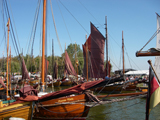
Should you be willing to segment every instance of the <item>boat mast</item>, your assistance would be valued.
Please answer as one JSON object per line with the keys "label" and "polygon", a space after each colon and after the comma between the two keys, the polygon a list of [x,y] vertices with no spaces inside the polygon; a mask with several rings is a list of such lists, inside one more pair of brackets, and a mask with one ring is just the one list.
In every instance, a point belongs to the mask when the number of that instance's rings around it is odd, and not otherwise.
{"label": "boat mast", "polygon": [[123,34],[123,30],[122,32],[122,48],[123,60],[123,77],[125,72],[124,59],[124,41]]}
{"label": "boat mast", "polygon": [[87,34],[86,36],[86,71],[87,81],[88,83],[88,45]]}
{"label": "boat mast", "polygon": [[[65,61],[64,63],[64,79],[66,77],[66,73],[65,68],[66,70],[65,65]],[[65,45],[65,51],[64,60],[66,60],[66,42]]]}
{"label": "boat mast", "polygon": [[75,43],[75,68],[77,68],[77,83],[78,81],[78,63],[76,51],[76,41]]}
{"label": "boat mast", "polygon": [[108,59],[108,37],[107,24],[107,15],[105,18],[105,22],[106,28],[105,26],[106,32],[106,65],[107,73],[108,77],[110,77],[109,72]]}
{"label": "boat mast", "polygon": [[10,19],[9,17],[7,25],[8,29],[8,33],[7,44],[7,63],[6,76],[6,85],[7,83],[6,95],[8,98],[8,59],[9,61],[8,57],[9,43],[9,34],[10,28],[9,30],[10,24]]}
{"label": "boat mast", "polygon": [[43,0],[43,26],[42,30],[43,28],[42,33],[42,90],[44,93],[44,86],[45,72],[45,43],[46,33],[45,35],[46,27],[46,0]]}
{"label": "boat mast", "polygon": [[10,55],[9,60],[10,60],[9,64],[10,62],[9,67],[9,71],[10,69],[9,74],[9,84],[10,96],[11,94],[11,46],[10,48]]}

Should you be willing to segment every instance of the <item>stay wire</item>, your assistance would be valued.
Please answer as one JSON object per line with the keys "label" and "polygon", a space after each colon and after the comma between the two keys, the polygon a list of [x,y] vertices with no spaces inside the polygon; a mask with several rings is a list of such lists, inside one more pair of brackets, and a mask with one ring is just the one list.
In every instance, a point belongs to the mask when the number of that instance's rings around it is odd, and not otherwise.
{"label": "stay wire", "polygon": [[[18,36],[15,23],[14,20],[14,19],[11,6],[10,4],[10,0],[9,1],[9,5],[11,13],[13,24],[15,27],[14,27],[17,39],[19,47],[20,48],[21,48],[20,45]],[[21,50],[20,49],[20,51],[21,51]]]}
{"label": "stay wire", "polygon": [[160,31],[160,26],[157,30],[148,41],[139,51],[139,52],[142,51],[143,48],[156,36]]}
{"label": "stay wire", "polygon": [[[12,30],[10,30],[11,34],[10,33],[11,38],[14,48],[16,55],[18,55],[17,50],[15,47],[15,45],[12,34]],[[7,10],[7,8],[5,7],[7,7],[5,3],[5,2],[4,0],[3,4],[6,15],[6,19],[10,18],[9,17]],[[5,36],[5,46],[7,46],[6,38]],[[3,21],[5,21],[4,18],[3,16]],[[5,30],[5,25],[4,26],[4,32]],[[3,23],[5,24],[5,22]],[[5,35],[6,36],[6,32]],[[11,23],[11,20],[10,21]],[[5,50],[6,50],[6,49],[5,48]]]}
{"label": "stay wire", "polygon": [[[34,20],[33,21],[32,31],[31,31],[30,42],[29,42],[30,44],[28,45],[28,50],[27,50],[27,53],[29,54],[29,50],[32,42],[32,48],[33,48],[33,44],[35,43],[33,42],[35,38],[35,33],[36,33],[37,20],[38,21],[38,14],[39,14],[40,2],[41,2],[41,0],[38,1],[38,6],[37,5],[36,12],[35,12]],[[32,38],[34,38],[32,39]],[[31,50],[32,51],[32,50]],[[31,53],[32,53],[32,52]]]}
{"label": "stay wire", "polygon": [[[14,31],[13,33],[13,28],[11,18],[10,20],[11,32],[13,35],[13,39],[15,43],[16,48],[18,55],[20,55],[18,47],[15,36]],[[10,16],[8,8],[7,1],[5,0],[6,8],[9,19],[10,17]]]}
{"label": "stay wire", "polygon": [[71,42],[72,44],[72,40],[68,29],[66,24],[61,10],[57,0],[56,0],[61,14],[62,18],[66,28],[68,34]]}
{"label": "stay wire", "polygon": [[54,25],[57,38],[60,48],[62,54],[63,52],[63,51],[59,38],[56,26],[53,12],[52,4],[51,0],[50,1],[50,3],[52,15]]}

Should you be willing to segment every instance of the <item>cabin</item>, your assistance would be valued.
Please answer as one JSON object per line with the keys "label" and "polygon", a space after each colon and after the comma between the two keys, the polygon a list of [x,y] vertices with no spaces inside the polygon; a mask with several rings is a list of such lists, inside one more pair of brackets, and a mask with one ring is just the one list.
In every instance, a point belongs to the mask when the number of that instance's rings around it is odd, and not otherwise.
{"label": "cabin", "polygon": [[[116,74],[122,75],[121,74],[123,73],[123,69],[118,69],[120,70],[116,70],[115,73]],[[131,69],[125,69],[125,73],[129,71],[137,71],[134,69],[129,68]]]}

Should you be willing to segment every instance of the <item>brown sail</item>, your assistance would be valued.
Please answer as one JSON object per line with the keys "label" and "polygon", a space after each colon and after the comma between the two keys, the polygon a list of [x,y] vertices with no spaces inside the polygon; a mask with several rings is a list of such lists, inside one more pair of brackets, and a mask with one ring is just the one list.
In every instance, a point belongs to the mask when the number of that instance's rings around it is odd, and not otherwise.
{"label": "brown sail", "polygon": [[69,75],[72,75],[77,76],[76,72],[72,64],[68,55],[67,51],[65,51],[65,73]]}
{"label": "brown sail", "polygon": [[22,57],[22,80],[25,79],[30,79],[27,68],[26,67],[24,59]]}

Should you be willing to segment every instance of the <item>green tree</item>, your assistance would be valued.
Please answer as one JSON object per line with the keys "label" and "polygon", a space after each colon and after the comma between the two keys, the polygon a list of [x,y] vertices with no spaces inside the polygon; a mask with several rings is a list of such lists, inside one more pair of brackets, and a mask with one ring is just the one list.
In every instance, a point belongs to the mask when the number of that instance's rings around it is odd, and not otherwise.
{"label": "green tree", "polygon": [[78,65],[79,63],[78,68],[78,74],[82,74],[83,71],[82,70],[84,64],[83,55],[82,48],[81,50],[80,45],[76,44],[76,47],[75,44],[71,44],[67,47],[66,51],[67,50],[69,56],[73,66],[74,66],[74,67],[76,71],[76,64],[75,55],[76,53],[76,57],[78,60]]}

